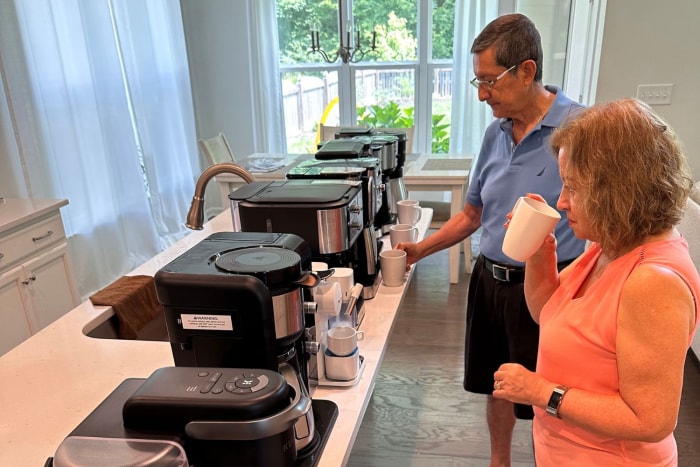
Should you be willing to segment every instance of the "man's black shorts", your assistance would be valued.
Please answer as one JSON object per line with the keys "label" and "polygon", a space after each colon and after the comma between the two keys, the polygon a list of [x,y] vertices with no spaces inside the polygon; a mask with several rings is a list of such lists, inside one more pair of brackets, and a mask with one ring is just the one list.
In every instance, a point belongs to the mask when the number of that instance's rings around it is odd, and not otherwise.
{"label": "man's black shorts", "polygon": [[[468,293],[465,347],[465,366],[464,387],[466,391],[483,394],[491,394],[493,390],[494,374],[501,364],[509,362],[518,363],[535,372],[539,333],[539,327],[532,319],[526,304],[523,291],[522,274],[513,282],[504,282],[493,277],[493,273],[486,268],[484,258],[481,254],[477,260],[470,280]],[[520,419],[532,419],[534,415],[531,405],[515,404],[515,416]]]}

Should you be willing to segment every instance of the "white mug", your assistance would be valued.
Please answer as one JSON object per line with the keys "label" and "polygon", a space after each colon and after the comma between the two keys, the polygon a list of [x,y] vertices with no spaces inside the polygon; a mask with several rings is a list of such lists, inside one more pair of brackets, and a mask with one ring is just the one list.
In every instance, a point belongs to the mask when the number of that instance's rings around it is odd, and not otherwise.
{"label": "white mug", "polygon": [[393,247],[402,242],[410,242],[414,243],[417,241],[418,233],[418,228],[410,224],[396,224],[390,226],[390,238],[391,246]]}
{"label": "white mug", "polygon": [[357,342],[363,340],[365,332],[356,330],[353,326],[339,326],[328,329],[327,336],[327,344],[328,350],[336,356],[347,356],[353,353],[358,346]]}
{"label": "white mug", "polygon": [[395,287],[400,286],[404,283],[405,279],[407,260],[407,255],[404,250],[384,250],[380,254],[380,269],[383,282],[386,287]]}
{"label": "white mug", "polygon": [[545,203],[528,197],[520,197],[514,206],[512,211],[512,217],[508,225],[502,248],[504,254],[517,261],[524,262],[534,254],[542,244],[546,236],[553,231],[561,216],[558,211]]}
{"label": "white mug", "polygon": [[398,220],[400,224],[407,224],[416,225],[419,221],[421,217],[422,213],[421,209],[419,205],[419,201],[413,200],[402,200],[397,202]]}

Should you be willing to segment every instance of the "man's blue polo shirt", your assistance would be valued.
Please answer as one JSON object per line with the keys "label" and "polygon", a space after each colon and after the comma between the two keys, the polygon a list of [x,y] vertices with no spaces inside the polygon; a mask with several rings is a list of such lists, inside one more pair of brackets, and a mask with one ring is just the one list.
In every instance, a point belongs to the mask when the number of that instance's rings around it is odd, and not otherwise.
{"label": "man's blue polo shirt", "polygon": [[[567,97],[557,86],[545,86],[557,95],[544,119],[515,146],[512,135],[512,121],[508,119],[499,119],[491,123],[487,128],[477,160],[472,169],[466,202],[475,206],[483,207],[480,252],[493,261],[521,266],[524,265],[506,256],[501,249],[506,229],[502,225],[507,221],[506,217],[519,197],[529,193],[541,194],[552,207],[556,207],[562,184],[559,174],[558,162],[549,145],[549,139],[553,131],[558,127],[572,114],[580,110],[583,106]],[[562,211],[562,219],[556,227],[558,262],[574,259],[583,252],[585,241],[574,238],[565,215]]]}

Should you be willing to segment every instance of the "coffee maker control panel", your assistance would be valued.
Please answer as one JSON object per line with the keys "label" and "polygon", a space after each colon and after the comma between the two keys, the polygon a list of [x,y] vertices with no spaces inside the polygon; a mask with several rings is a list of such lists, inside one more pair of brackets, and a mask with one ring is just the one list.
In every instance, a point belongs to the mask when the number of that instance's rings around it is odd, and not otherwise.
{"label": "coffee maker control panel", "polygon": [[124,404],[122,413],[125,426],[155,428],[172,424],[179,425],[194,420],[243,420],[271,414],[280,410],[287,406],[290,400],[290,389],[283,376],[277,372],[261,369],[183,367],[166,367],[155,371]]}

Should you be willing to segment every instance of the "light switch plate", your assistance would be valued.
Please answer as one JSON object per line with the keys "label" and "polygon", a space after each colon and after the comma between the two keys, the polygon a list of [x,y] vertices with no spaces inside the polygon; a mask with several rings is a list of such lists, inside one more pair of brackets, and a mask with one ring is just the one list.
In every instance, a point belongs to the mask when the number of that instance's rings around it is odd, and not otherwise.
{"label": "light switch plate", "polygon": [[671,103],[673,84],[654,84],[644,85],[640,84],[637,88],[637,98],[645,102],[650,105],[670,105]]}

